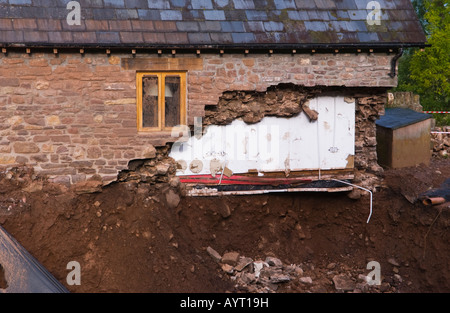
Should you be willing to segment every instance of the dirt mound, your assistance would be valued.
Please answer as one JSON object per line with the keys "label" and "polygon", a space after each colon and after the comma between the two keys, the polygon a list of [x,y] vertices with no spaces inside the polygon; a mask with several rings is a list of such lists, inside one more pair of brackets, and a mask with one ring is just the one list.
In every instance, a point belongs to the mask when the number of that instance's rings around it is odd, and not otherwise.
{"label": "dirt mound", "polygon": [[[430,188],[439,187],[445,179],[450,177],[450,160],[433,160],[431,165],[405,169],[385,171],[384,187],[373,194],[373,214],[370,221],[366,223],[369,213],[369,199],[367,195],[357,200],[349,199],[346,194],[302,193],[223,197],[180,197],[178,187],[167,183],[150,185],[142,182],[118,182],[103,188],[101,192],[78,194],[66,188],[38,180],[30,171],[17,171],[0,174],[0,224],[14,237],[72,292],[246,292],[256,290],[240,284],[235,272],[227,272],[206,250],[212,246],[221,256],[231,251],[254,261],[276,257],[283,265],[272,272],[281,275],[290,275],[289,279],[277,282],[277,292],[450,292],[450,269],[446,263],[450,254],[448,228],[450,221],[449,207],[445,205],[426,207],[414,198]],[[367,265],[369,261],[378,261],[381,271],[381,285],[369,286],[364,280],[369,271]],[[81,285],[67,286],[66,277],[69,272],[66,267],[72,260],[81,264]]]}

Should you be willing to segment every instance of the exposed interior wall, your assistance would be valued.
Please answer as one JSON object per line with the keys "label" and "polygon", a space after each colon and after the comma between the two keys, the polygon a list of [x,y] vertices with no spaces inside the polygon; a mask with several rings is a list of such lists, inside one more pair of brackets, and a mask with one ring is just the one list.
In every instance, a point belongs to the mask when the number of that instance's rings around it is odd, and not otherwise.
{"label": "exposed interior wall", "polygon": [[235,118],[240,118],[249,123],[256,123],[265,116],[273,116],[288,117],[301,113],[310,100],[321,95],[338,95],[346,97],[351,101],[356,101],[355,124],[355,156],[353,161],[355,169],[355,182],[366,188],[373,189],[379,186],[381,181],[379,177],[383,170],[377,163],[376,140],[376,128],[375,121],[384,113],[384,109],[387,99],[387,90],[383,88],[347,88],[319,86],[312,87],[298,86],[286,84],[270,87],[265,93],[238,91],[224,93],[217,106],[206,106],[204,125],[217,124],[221,125],[230,123]]}
{"label": "exposed interior wall", "polygon": [[[155,158],[156,148],[177,140],[168,133],[141,133],[137,131],[136,98],[136,71],[187,71],[187,123],[192,126],[195,116],[205,116],[205,106],[218,105],[230,91],[263,92],[282,83],[311,88],[318,86],[361,87],[391,87],[396,85],[396,80],[389,77],[391,55],[383,54],[243,54],[215,54],[163,56],[147,53],[134,57],[125,53],[93,53],[61,52],[57,54],[42,52],[25,53],[12,51],[0,55],[0,167],[4,169],[24,165],[34,168],[35,172],[56,182],[68,185],[92,179],[98,179],[106,183],[117,179],[117,173],[128,169],[129,160]],[[297,100],[290,103],[283,101],[285,112],[298,110]],[[260,113],[255,112],[245,118],[252,119],[259,118]]]}

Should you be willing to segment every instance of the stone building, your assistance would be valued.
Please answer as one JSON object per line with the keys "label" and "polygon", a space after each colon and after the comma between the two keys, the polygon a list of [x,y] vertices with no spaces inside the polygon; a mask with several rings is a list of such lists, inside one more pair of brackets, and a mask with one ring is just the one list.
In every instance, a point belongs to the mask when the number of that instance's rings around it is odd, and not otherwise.
{"label": "stone building", "polygon": [[[220,173],[222,179],[225,168],[231,173],[261,178],[270,176],[284,184],[297,177],[314,179],[345,178],[369,187],[374,185],[370,175],[379,172],[376,153],[375,121],[383,112],[388,89],[397,85],[396,68],[403,47],[425,47],[425,37],[409,0],[364,1],[360,0],[187,0],[91,0],[70,1],[64,0],[0,0],[0,164],[4,169],[22,165],[32,166],[37,174],[68,185],[96,178],[105,184],[117,179],[119,173],[130,171],[130,166],[153,160],[152,169],[162,160],[155,158],[159,148],[179,140],[180,131],[186,142],[164,152],[177,160],[178,175],[187,177]],[[251,157],[244,143],[238,160],[227,156],[226,145],[197,155],[179,150],[196,140],[205,146],[206,136],[233,128],[251,132],[258,125],[264,127],[266,142],[257,141],[257,148],[278,137],[278,144],[266,158]],[[178,125],[187,125],[191,131],[209,129],[194,136]],[[168,171],[160,166],[159,173]],[[279,160],[272,162],[278,152]]]}

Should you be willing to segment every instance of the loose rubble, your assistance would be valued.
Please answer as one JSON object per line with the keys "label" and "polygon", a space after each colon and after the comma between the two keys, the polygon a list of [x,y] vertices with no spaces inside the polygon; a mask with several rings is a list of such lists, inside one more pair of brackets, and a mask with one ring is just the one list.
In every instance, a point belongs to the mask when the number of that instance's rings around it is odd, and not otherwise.
{"label": "loose rubble", "polygon": [[431,140],[433,152],[432,151],[433,157],[435,157],[448,158],[450,154],[450,133],[446,135],[446,132],[450,132],[450,126],[445,126],[443,127],[436,127],[431,134]]}
{"label": "loose rubble", "polygon": [[206,251],[214,261],[218,263],[220,270],[228,276],[230,280],[234,282],[235,291],[244,293],[248,292],[253,293],[302,292],[317,292],[321,293],[325,292],[348,293],[390,293],[397,292],[396,285],[403,283],[403,279],[398,272],[399,263],[392,258],[387,259],[387,263],[394,265],[393,270],[394,274],[390,282],[384,281],[377,285],[370,284],[371,278],[366,275],[365,269],[356,270],[343,264],[330,263],[324,267],[316,267],[312,264],[285,264],[279,259],[273,256],[268,256],[263,259],[259,258],[253,259],[249,257],[241,255],[235,251],[227,251],[222,256],[215,250],[211,247],[207,247]]}

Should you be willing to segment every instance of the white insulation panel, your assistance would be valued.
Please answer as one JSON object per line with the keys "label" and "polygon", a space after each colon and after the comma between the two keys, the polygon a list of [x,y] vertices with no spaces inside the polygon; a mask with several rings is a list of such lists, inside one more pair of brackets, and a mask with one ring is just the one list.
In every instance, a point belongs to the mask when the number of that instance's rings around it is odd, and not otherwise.
{"label": "white insulation panel", "polygon": [[264,117],[260,122],[253,124],[247,124],[239,119],[234,120],[231,124],[222,126],[214,125],[208,126],[202,136],[193,136],[180,140],[173,145],[170,156],[183,165],[183,169],[178,171],[178,175],[215,174],[221,168],[226,166],[235,174],[244,173],[256,170],[261,173],[265,172],[340,169],[347,168],[353,164],[349,161],[354,154],[355,142],[355,102],[341,96],[321,96],[310,100],[309,107],[318,112],[318,120],[311,122],[304,112],[292,117]]}

